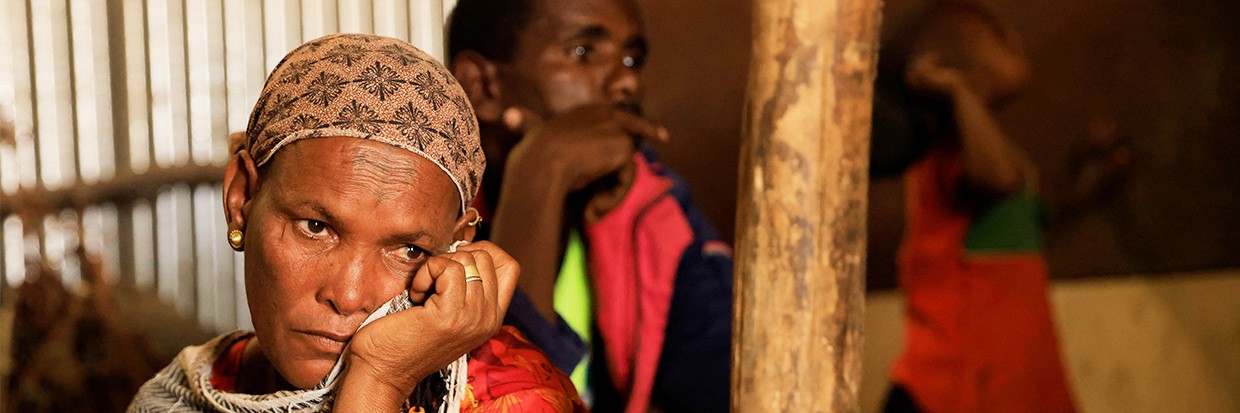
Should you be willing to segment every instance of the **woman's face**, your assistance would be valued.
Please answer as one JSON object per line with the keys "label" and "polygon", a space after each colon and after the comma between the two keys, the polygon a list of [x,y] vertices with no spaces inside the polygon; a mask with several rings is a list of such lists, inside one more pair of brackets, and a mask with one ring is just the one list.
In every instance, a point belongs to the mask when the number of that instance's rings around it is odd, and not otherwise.
{"label": "woman's face", "polygon": [[[336,137],[299,140],[280,150],[268,165],[254,192],[230,184],[225,188],[226,204],[240,206],[245,234],[245,276],[248,301],[258,341],[267,358],[289,384],[299,388],[311,388],[327,375],[347,342],[370,313],[408,287],[411,277],[430,255],[442,253],[461,234],[464,220],[458,220],[459,201],[457,187],[437,165],[411,152],[385,144],[355,138]],[[228,177],[245,168],[244,162],[232,162]],[[236,224],[237,214],[229,212],[230,225]],[[233,198],[245,198],[241,204],[233,203]]]}

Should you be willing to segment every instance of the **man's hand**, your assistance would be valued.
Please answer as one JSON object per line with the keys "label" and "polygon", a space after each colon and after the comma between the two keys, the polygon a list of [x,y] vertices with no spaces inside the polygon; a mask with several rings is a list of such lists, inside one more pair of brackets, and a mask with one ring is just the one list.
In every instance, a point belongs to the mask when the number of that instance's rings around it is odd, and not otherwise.
{"label": "man's hand", "polygon": [[637,149],[639,141],[668,142],[668,133],[666,129],[652,121],[610,105],[590,105],[575,109],[549,120],[544,120],[528,109],[514,106],[505,111],[503,118],[505,126],[515,133],[523,135],[522,140],[513,149],[509,156],[509,168],[537,168],[562,175],[565,193],[580,190],[606,176],[616,174],[626,168],[631,168],[632,158]]}
{"label": "man's hand", "polygon": [[547,121],[530,110],[519,107],[508,108],[503,115],[504,126],[523,137],[508,154],[490,239],[506,248],[524,267],[526,276],[521,279],[520,286],[538,312],[549,322],[557,321],[553,303],[554,287],[560,267],[566,214],[565,205],[569,193],[602,183],[600,179],[615,175],[615,185],[610,188],[589,188],[593,193],[586,212],[587,218],[601,216],[620,202],[633,180],[633,158],[639,140],[665,142],[669,139],[666,129],[651,121],[611,105],[581,106]]}
{"label": "man's hand", "polygon": [[[457,252],[431,257],[415,274],[409,291],[411,299],[423,305],[379,319],[359,331],[349,343],[348,365],[337,406],[343,410],[363,411],[372,408],[392,410],[399,407],[419,381],[491,338],[499,329],[515,288],[520,271],[519,265],[505,252],[490,242],[484,241],[460,247]],[[467,276],[482,277],[481,282],[466,282]]]}

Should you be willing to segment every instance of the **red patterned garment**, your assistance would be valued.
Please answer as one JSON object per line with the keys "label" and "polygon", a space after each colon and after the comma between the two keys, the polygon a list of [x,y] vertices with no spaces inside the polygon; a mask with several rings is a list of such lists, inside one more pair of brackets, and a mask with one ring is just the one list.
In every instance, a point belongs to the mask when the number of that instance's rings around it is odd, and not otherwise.
{"label": "red patterned garment", "polygon": [[[495,336],[471,352],[468,367],[468,389],[461,406],[461,413],[545,413],[588,412],[570,379],[551,364],[548,358],[514,328],[505,325]],[[217,390],[234,393],[236,380],[240,367],[242,352],[251,335],[232,344],[213,365],[211,383]]]}
{"label": "red patterned garment", "polygon": [[588,411],[568,376],[553,366],[547,357],[513,327],[505,326],[492,338],[471,352],[468,368],[468,390],[461,408],[462,413],[502,412],[584,412]]}

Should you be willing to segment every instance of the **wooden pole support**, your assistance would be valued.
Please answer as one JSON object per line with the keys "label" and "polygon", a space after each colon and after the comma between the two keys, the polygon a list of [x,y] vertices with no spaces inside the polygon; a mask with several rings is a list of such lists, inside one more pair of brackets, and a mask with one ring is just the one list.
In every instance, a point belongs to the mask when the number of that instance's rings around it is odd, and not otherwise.
{"label": "wooden pole support", "polygon": [[881,3],[877,0],[754,0],[753,45],[743,130],[737,224],[732,410],[738,412],[858,412],[860,380],[864,294],[865,213],[871,112],[878,47]]}

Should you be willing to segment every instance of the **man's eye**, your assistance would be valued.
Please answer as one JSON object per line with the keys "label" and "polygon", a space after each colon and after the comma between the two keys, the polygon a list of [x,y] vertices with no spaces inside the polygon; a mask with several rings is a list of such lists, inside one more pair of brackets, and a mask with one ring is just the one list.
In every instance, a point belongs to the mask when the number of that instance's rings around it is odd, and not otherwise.
{"label": "man's eye", "polygon": [[571,50],[572,56],[576,59],[580,61],[587,61],[594,50],[593,46],[585,45],[578,45]]}
{"label": "man's eye", "polygon": [[636,55],[627,55],[622,57],[622,64],[626,67],[637,70],[641,69],[645,65],[645,60],[644,56]]}
{"label": "man's eye", "polygon": [[298,220],[298,227],[308,235],[315,237],[323,236],[327,235],[328,228],[326,224],[320,221],[308,219]]}

